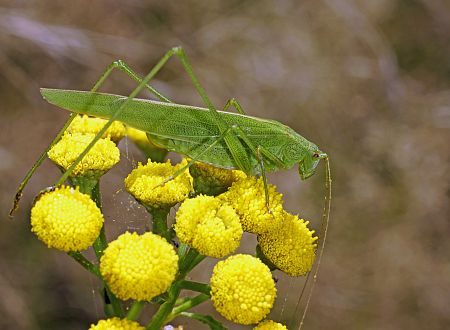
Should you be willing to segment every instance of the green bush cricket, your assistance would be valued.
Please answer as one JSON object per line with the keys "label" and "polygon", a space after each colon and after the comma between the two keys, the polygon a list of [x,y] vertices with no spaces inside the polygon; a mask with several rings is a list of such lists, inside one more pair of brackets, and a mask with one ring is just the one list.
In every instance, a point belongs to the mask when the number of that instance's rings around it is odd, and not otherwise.
{"label": "green bush cricket", "polygon": [[[324,248],[329,219],[331,196],[331,176],[328,156],[316,146],[287,126],[275,121],[248,116],[236,100],[230,99],[221,112],[216,110],[193,71],[182,48],[174,47],[167,52],[150,72],[142,79],[122,61],[115,61],[107,68],[90,92],[66,90],[42,89],[41,93],[48,102],[72,112],[71,116],[57,136],[27,174],[18,189],[11,213],[16,209],[23,190],[29,179],[45,158],[47,152],[60,138],[76,113],[108,119],[108,122],[79,157],[67,170],[55,185],[60,185],[67,179],[74,168],[106,130],[114,120],[118,120],[129,126],[146,132],[148,137],[156,146],[188,156],[192,159],[187,165],[165,181],[169,181],[182,172],[196,161],[207,163],[217,167],[240,170],[250,175],[262,175],[266,194],[266,204],[270,213],[266,176],[266,172],[288,169],[298,164],[299,177],[303,180],[312,176],[321,159],[325,161],[326,174],[325,179],[326,192],[322,224],[320,248],[311,286],[300,324],[301,328],[309,304]],[[203,108],[173,103],[148,83],[174,54],[178,57],[192,82],[207,107]],[[96,92],[115,67],[122,70],[139,84],[128,97]],[[140,91],[145,88],[154,94],[160,101],[145,100],[135,98]],[[232,106],[238,113],[227,112]]]}

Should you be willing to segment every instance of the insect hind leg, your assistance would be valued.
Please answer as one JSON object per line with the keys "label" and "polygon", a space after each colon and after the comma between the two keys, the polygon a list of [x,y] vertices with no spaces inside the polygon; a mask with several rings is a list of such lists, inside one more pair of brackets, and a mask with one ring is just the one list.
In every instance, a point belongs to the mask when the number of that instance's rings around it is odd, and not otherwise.
{"label": "insect hind leg", "polygon": [[[118,69],[126,74],[136,82],[140,84],[143,79],[134,71],[131,68],[127,63],[122,60],[116,60],[109,65],[94,86],[92,91],[96,91],[103,83],[109,75],[114,69]],[[164,102],[173,103],[171,100],[162,94],[155,88],[149,84],[145,84],[144,87],[146,89],[160,100]]]}

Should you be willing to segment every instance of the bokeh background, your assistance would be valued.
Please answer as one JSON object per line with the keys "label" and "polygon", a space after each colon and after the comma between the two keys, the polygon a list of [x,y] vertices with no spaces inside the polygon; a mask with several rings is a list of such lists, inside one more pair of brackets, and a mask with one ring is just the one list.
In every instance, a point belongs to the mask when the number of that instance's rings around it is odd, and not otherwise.
{"label": "bokeh background", "polygon": [[[450,170],[450,2],[442,0],[203,1],[0,1],[0,293],[0,329],[85,329],[103,315],[98,300],[98,282],[63,253],[49,250],[30,233],[29,212],[34,195],[41,189],[54,183],[58,176],[57,168],[47,160],[30,182],[14,221],[6,217],[18,183],[67,118],[68,114],[45,103],[39,95],[39,86],[89,90],[106,65],[121,58],[144,75],[170,47],[182,44],[214,104],[222,107],[228,98],[236,97],[250,115],[280,120],[320,146],[331,157],[333,178],[333,206],[329,237],[318,282],[304,329],[450,329],[450,229],[449,222]],[[123,162],[104,177],[103,186],[108,233],[111,240],[121,231],[141,229],[146,216],[122,190],[122,179],[142,156],[126,140],[121,143]],[[270,179],[285,196],[287,209],[311,221],[314,228],[319,228],[323,199],[323,165],[316,175],[303,183],[299,181],[295,170],[273,174]],[[153,84],[177,102],[198,105],[202,104],[177,60],[171,60]],[[103,90],[127,94],[135,85],[121,73],[115,73]],[[296,284],[281,284],[279,302]],[[186,329],[203,329],[202,325],[179,319]],[[278,309],[274,317],[286,318]]]}

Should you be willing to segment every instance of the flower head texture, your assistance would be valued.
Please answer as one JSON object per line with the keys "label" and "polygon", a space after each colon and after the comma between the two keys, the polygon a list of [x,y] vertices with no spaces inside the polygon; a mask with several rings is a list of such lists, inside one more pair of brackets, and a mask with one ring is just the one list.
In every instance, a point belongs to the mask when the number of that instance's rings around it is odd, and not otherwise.
{"label": "flower head texture", "polygon": [[53,191],[47,192],[41,195],[31,210],[31,229],[37,236],[42,241],[49,247],[58,249],[66,252],[83,250],[91,246],[99,234],[104,220],[100,210],[92,199],[88,195],[84,194],[73,188],[62,186]]}
{"label": "flower head texture", "polygon": [[264,255],[278,268],[282,271],[291,276],[300,276],[310,271],[314,262],[315,258],[317,236],[313,236],[314,231],[309,230],[307,226],[309,222],[295,216],[284,211],[281,219],[282,225],[276,230],[265,233],[258,236],[258,242]]}
{"label": "flower head texture", "polygon": [[225,318],[236,323],[243,324],[253,324],[258,322],[264,318],[270,311],[273,305],[276,295],[276,290],[272,275],[268,267],[257,258],[249,255],[239,254],[230,257],[216,264],[210,281],[212,301],[214,308]]}
{"label": "flower head texture", "polygon": [[[99,176],[103,174],[119,162],[120,156],[120,152],[115,143],[108,138],[98,140],[92,148],[82,160],[75,168],[71,175],[78,176]],[[70,133],[66,133],[59,142],[54,145],[48,153],[48,157],[59,166],[65,170],[72,165],[72,164],[94,138],[94,134]]]}
{"label": "flower head texture", "polygon": [[145,328],[137,323],[137,322],[126,319],[122,319],[115,317],[114,318],[110,318],[105,320],[100,320],[96,325],[92,324],[89,330],[144,330]]}
{"label": "flower head texture", "polygon": [[282,324],[280,323],[275,322],[271,320],[267,320],[260,323],[255,327],[254,326],[253,330],[288,330],[288,328]]}
{"label": "flower head texture", "polygon": [[272,214],[269,213],[267,207],[264,186],[262,178],[257,179],[252,176],[248,176],[233,183],[229,190],[218,197],[227,201],[236,211],[240,217],[242,225],[244,231],[259,234],[275,229],[279,225],[276,220],[278,215],[283,211],[282,202],[282,194],[277,192],[274,185],[268,185],[269,199],[269,204]]}
{"label": "flower head texture", "polygon": [[206,163],[196,162],[189,169],[190,173],[194,179],[194,189],[197,194],[204,194],[209,195],[216,196],[224,192],[231,186],[233,182],[237,181],[239,179],[247,177],[244,172],[236,170],[231,170],[215,167]]}
{"label": "flower head texture", "polygon": [[[108,121],[104,119],[98,118],[90,117],[86,115],[77,115],[72,122],[68,128],[67,131],[71,133],[94,134],[95,135],[100,132],[100,131]],[[117,143],[122,139],[126,132],[125,127],[121,122],[115,121],[109,127],[103,135],[102,138],[109,138],[113,141]]]}
{"label": "flower head texture", "polygon": [[202,255],[220,258],[225,256],[231,253],[238,248],[243,232],[238,216],[232,207],[216,198],[211,196],[200,195],[195,198],[185,200],[177,211],[176,218],[175,230],[180,241],[193,247]]}
{"label": "flower head texture", "polygon": [[159,186],[165,180],[169,178],[179,169],[187,164],[186,159],[173,167],[169,160],[165,163],[158,163],[149,161],[145,166],[139,163],[137,168],[130,173],[125,180],[125,187],[135,198],[144,204],[154,207],[161,207],[172,206],[186,199],[192,190],[192,178],[187,170],[174,179],[167,182],[163,185]]}
{"label": "flower head texture", "polygon": [[172,283],[178,270],[178,257],[173,248],[164,238],[149,232],[142,235],[126,232],[110,243],[105,250],[100,262],[100,270],[103,277],[113,293],[122,300],[133,299],[141,301],[149,301],[154,297],[166,291]]}

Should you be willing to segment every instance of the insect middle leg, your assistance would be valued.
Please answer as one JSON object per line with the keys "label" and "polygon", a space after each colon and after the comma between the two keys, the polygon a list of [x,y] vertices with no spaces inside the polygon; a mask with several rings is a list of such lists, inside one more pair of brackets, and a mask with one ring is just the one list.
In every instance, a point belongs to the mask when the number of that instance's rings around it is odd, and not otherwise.
{"label": "insect middle leg", "polygon": [[[278,157],[262,146],[258,145],[256,147],[249,137],[239,125],[233,125],[232,128],[236,133],[247,145],[254,154],[259,164],[263,180],[264,188],[266,203],[266,207],[269,213],[272,213],[269,203],[269,194],[268,189],[267,178],[264,163],[264,157],[265,157],[275,163],[280,167],[283,167],[283,163]],[[232,105],[241,115],[246,113],[240,105],[238,101],[233,98],[228,101],[225,106],[223,110],[224,111],[228,110]]]}

